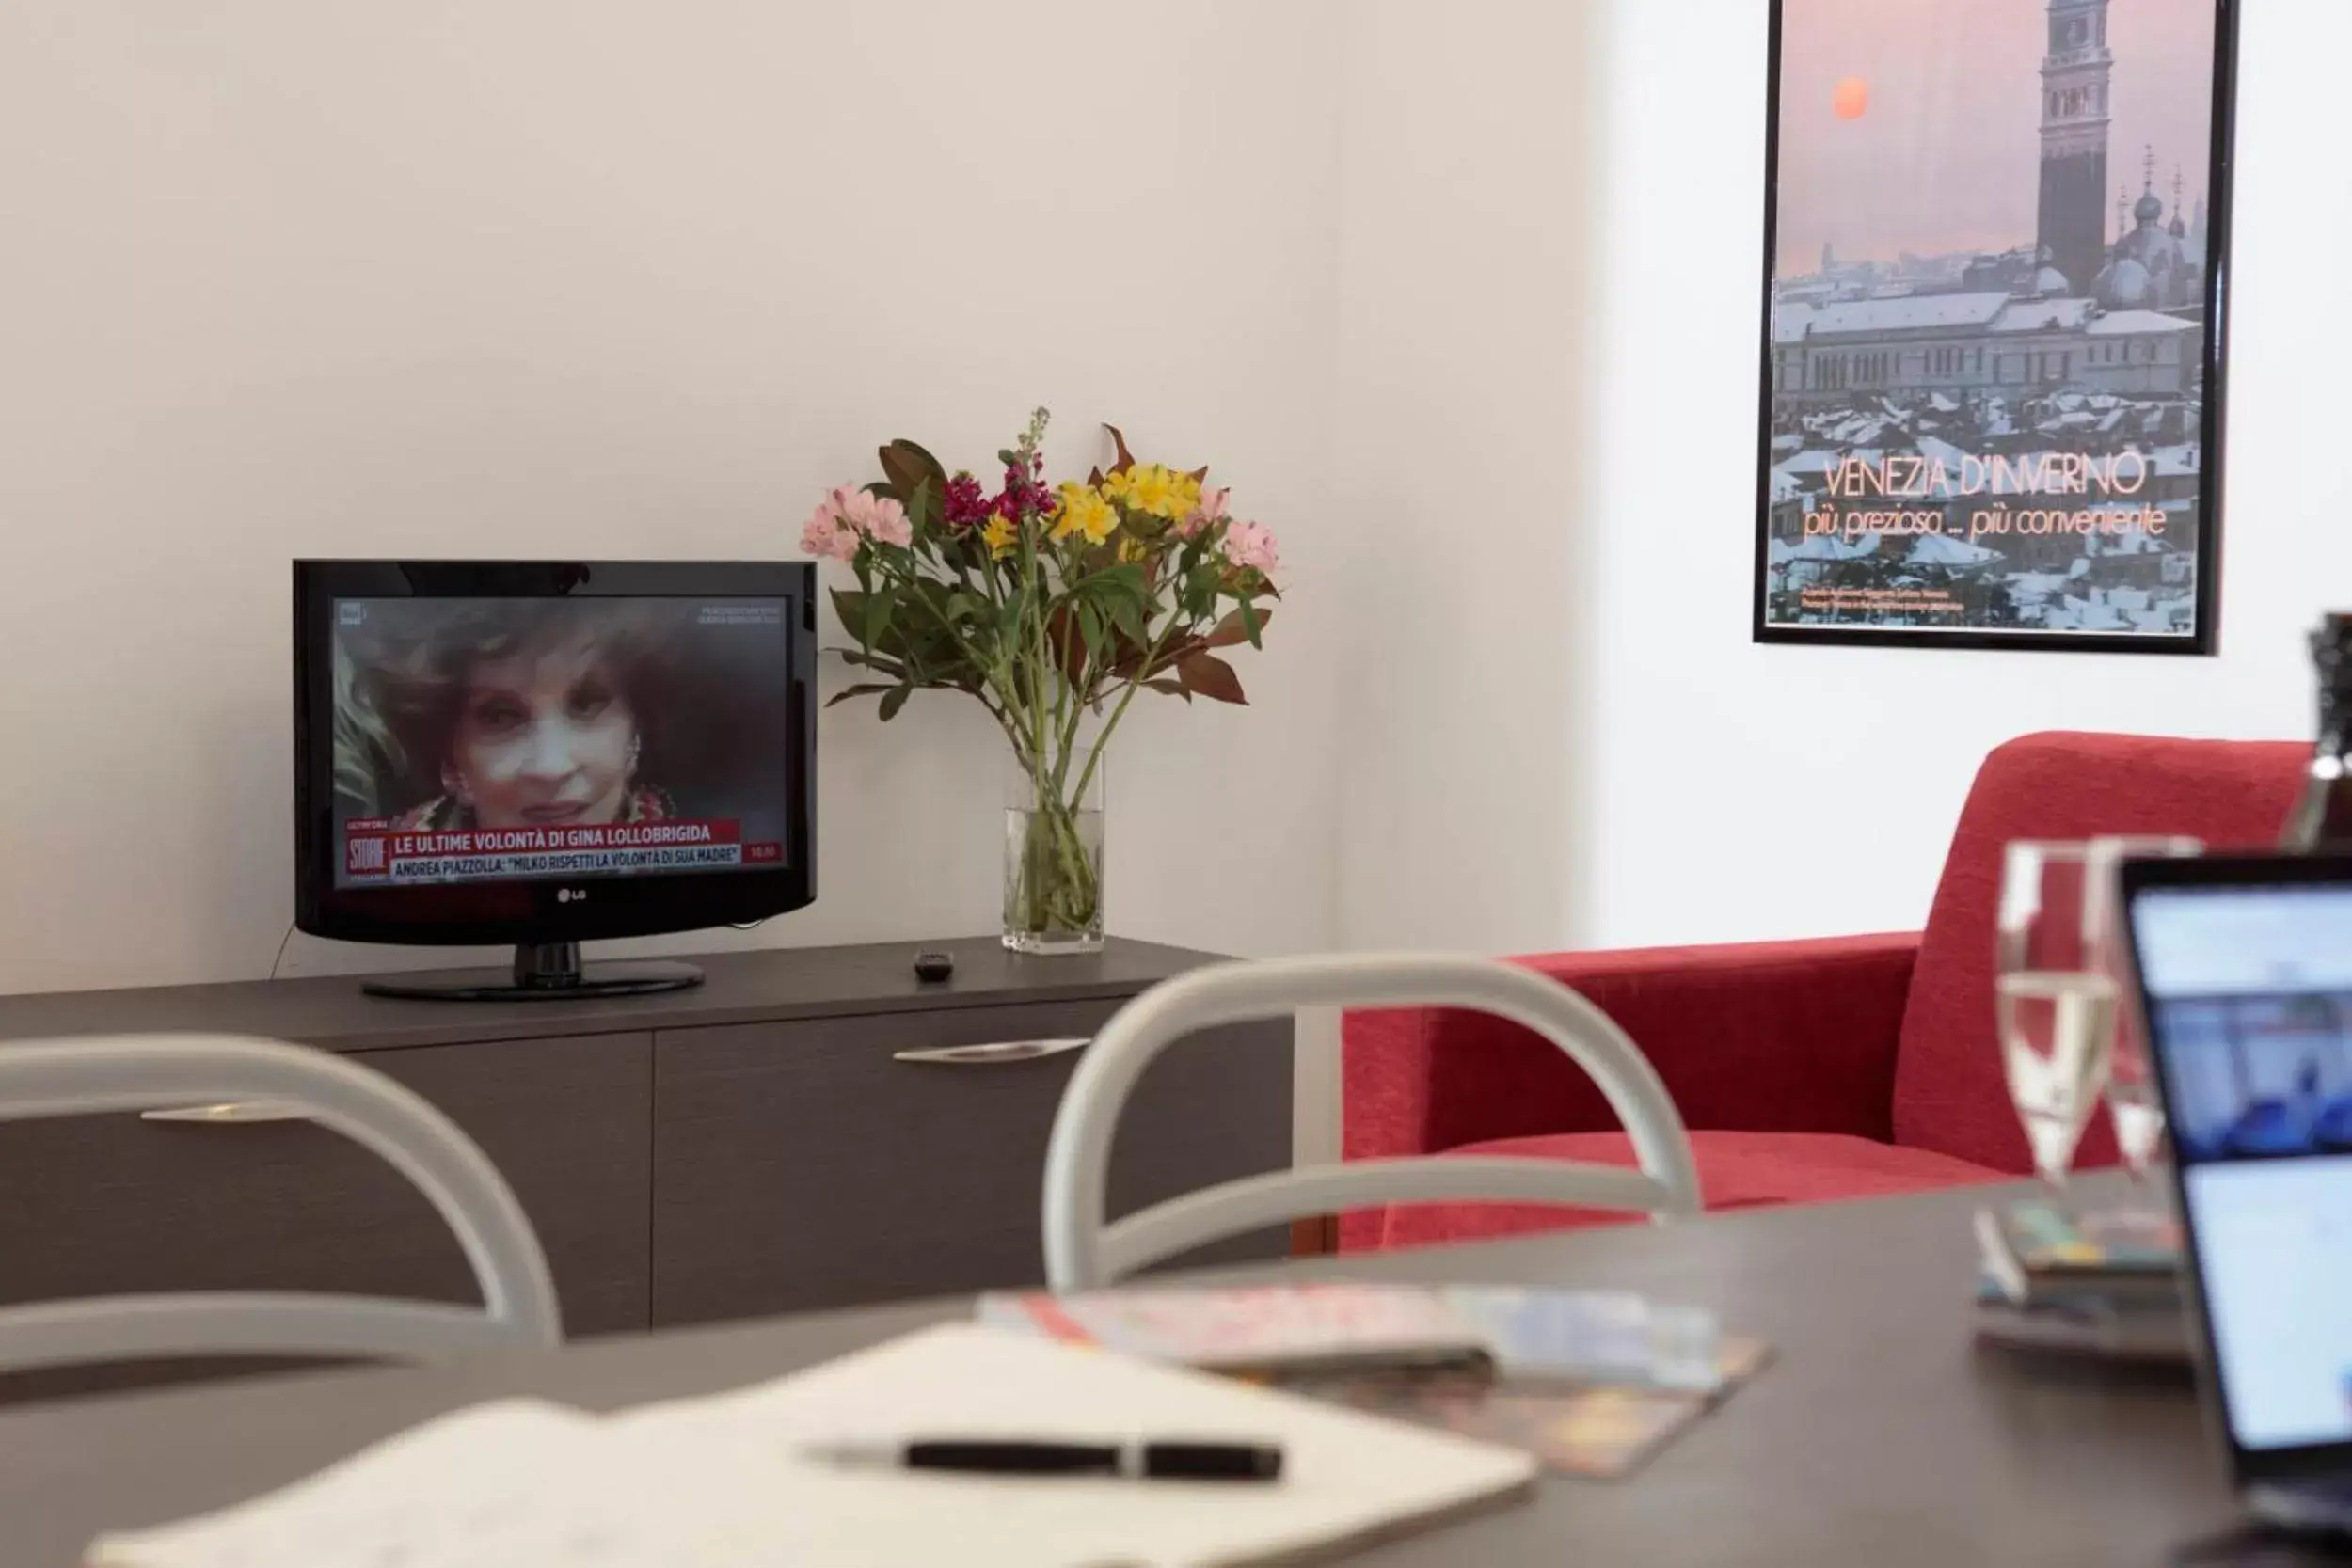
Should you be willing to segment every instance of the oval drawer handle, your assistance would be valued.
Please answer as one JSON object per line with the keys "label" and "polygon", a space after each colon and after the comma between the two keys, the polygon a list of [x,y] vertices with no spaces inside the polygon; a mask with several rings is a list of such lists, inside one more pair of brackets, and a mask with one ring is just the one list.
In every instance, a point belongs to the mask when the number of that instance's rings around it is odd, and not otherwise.
{"label": "oval drawer handle", "polygon": [[309,1116],[299,1106],[262,1100],[191,1106],[153,1109],[139,1113],[140,1119],[150,1122],[215,1124],[248,1123],[270,1123],[307,1120]]}
{"label": "oval drawer handle", "polygon": [[1034,1060],[1079,1050],[1090,1042],[1086,1037],[998,1042],[897,1052],[894,1060],[923,1065],[990,1066]]}

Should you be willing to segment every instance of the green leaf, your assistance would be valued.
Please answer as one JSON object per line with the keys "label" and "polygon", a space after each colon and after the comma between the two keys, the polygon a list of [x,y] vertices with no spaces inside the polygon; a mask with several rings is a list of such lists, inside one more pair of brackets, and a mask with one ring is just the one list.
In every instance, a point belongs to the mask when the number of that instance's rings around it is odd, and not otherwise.
{"label": "green leaf", "polygon": [[1240,602],[1239,610],[1250,645],[1254,648],[1263,649],[1262,631],[1263,623],[1251,599],[1245,598]]}
{"label": "green leaf", "polygon": [[1191,693],[1180,681],[1161,678],[1150,680],[1141,683],[1146,689],[1155,692],[1181,697],[1189,703],[1192,699]]}
{"label": "green leaf", "polygon": [[1144,575],[1140,564],[1129,562],[1111,566],[1094,575],[1089,581],[1089,587],[1097,592],[1140,597],[1146,591]]}
{"label": "green leaf", "polygon": [[1222,580],[1222,574],[1218,566],[1203,563],[1195,566],[1187,575],[1184,588],[1183,602],[1188,615],[1204,619],[1213,608],[1217,590]]}
{"label": "green leaf", "polygon": [[839,588],[832,590],[832,600],[840,623],[849,634],[859,639],[862,649],[871,652],[870,641],[864,636],[866,610],[872,595],[862,592]]}
{"label": "green leaf", "polygon": [[863,608],[863,642],[869,647],[877,645],[887,631],[899,596],[896,587],[879,591],[868,598]]}
{"label": "green leaf", "polygon": [[1139,644],[1148,641],[1148,623],[1156,607],[1156,600],[1139,566],[1131,563],[1107,569],[1089,580],[1086,590],[1127,636]]}
{"label": "green leaf", "polygon": [[907,503],[911,524],[918,534],[934,527],[939,520],[943,501],[944,488],[927,483],[917,487]]}
{"label": "green leaf", "polygon": [[1109,608],[1112,620],[1121,634],[1131,642],[1140,648],[1148,645],[1150,641],[1141,608],[1135,597],[1120,596],[1111,601]]}
{"label": "green leaf", "polygon": [[906,673],[902,661],[891,657],[871,655],[847,649],[827,651],[836,653],[846,665],[870,670],[896,678],[904,678]]}
{"label": "green leaf", "polygon": [[906,689],[887,684],[863,683],[847,688],[831,698],[824,705],[828,709],[859,697],[902,690]]}
{"label": "green leaf", "polygon": [[887,722],[894,719],[904,706],[915,688],[902,685],[890,689],[880,705],[879,716],[882,722]]}
{"label": "green leaf", "polygon": [[986,606],[978,596],[967,591],[956,590],[948,594],[944,609],[948,618],[957,624],[982,619],[986,612]]}

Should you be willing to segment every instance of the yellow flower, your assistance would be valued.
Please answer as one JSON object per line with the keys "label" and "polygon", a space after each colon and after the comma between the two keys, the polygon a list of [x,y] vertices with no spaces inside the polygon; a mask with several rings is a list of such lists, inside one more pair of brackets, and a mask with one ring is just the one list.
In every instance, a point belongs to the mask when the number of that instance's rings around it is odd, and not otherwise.
{"label": "yellow flower", "polygon": [[1121,534],[1117,549],[1117,560],[1123,563],[1142,562],[1147,557],[1148,549],[1144,543],[1132,535]]}
{"label": "yellow flower", "polygon": [[990,548],[993,556],[1000,557],[1011,550],[1017,542],[1017,531],[1013,523],[1000,514],[991,515],[990,520],[980,531],[980,538]]}
{"label": "yellow flower", "polygon": [[1159,464],[1136,464],[1124,472],[1108,476],[1102,484],[1102,495],[1133,512],[1172,520],[1185,516],[1199,507],[1202,493],[1201,482],[1193,475],[1176,472]]}
{"label": "yellow flower", "polygon": [[1061,504],[1052,531],[1053,539],[1060,540],[1081,533],[1089,543],[1099,545],[1107,539],[1119,523],[1117,513],[1095,490],[1080,484],[1067,483],[1061,487]]}
{"label": "yellow flower", "polygon": [[1155,464],[1139,467],[1131,472],[1126,503],[1131,510],[1170,519],[1183,515],[1186,509],[1181,503],[1182,493],[1179,477],[1161,466]]}

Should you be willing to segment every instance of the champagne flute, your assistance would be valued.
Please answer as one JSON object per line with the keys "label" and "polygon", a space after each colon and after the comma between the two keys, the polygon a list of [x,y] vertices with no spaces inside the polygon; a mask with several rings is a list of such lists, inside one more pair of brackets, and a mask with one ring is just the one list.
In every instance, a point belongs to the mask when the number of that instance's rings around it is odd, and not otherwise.
{"label": "champagne flute", "polygon": [[2081,842],[2018,841],[2006,846],[1996,947],[1996,1011],[2008,1087],[2026,1135],[2036,1172],[2054,1192],[2063,1185],[2085,1126],[2105,1086],[2114,1043],[2119,988],[2111,975],[2098,970],[2086,939],[2084,891],[2089,846]]}
{"label": "champagne flute", "polygon": [[2162,1149],[2166,1126],[2143,1016],[2131,984],[2118,871],[2122,861],[2132,858],[2190,858],[2203,853],[2203,842],[2187,836],[2110,836],[2091,840],[2086,858],[2084,907],[2087,942],[2099,971],[2117,983],[2120,998],[2106,1095],[2122,1158],[2135,1180],[2144,1182]]}

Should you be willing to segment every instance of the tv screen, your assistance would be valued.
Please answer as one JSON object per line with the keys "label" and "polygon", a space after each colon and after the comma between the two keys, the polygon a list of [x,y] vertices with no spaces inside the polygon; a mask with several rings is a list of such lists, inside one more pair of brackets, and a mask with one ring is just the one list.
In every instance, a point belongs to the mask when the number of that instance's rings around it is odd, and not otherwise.
{"label": "tv screen", "polygon": [[545,990],[577,983],[577,954],[548,955],[577,942],[748,922],[805,905],[814,897],[814,570],[804,563],[312,562],[295,563],[297,926],[316,935],[365,942],[516,944],[516,972],[556,975]]}
{"label": "tv screen", "polygon": [[793,695],[788,603],[775,598],[505,599],[338,597],[333,603],[335,805],[342,887],[775,868],[785,863],[792,756],[776,739],[789,733]]}

